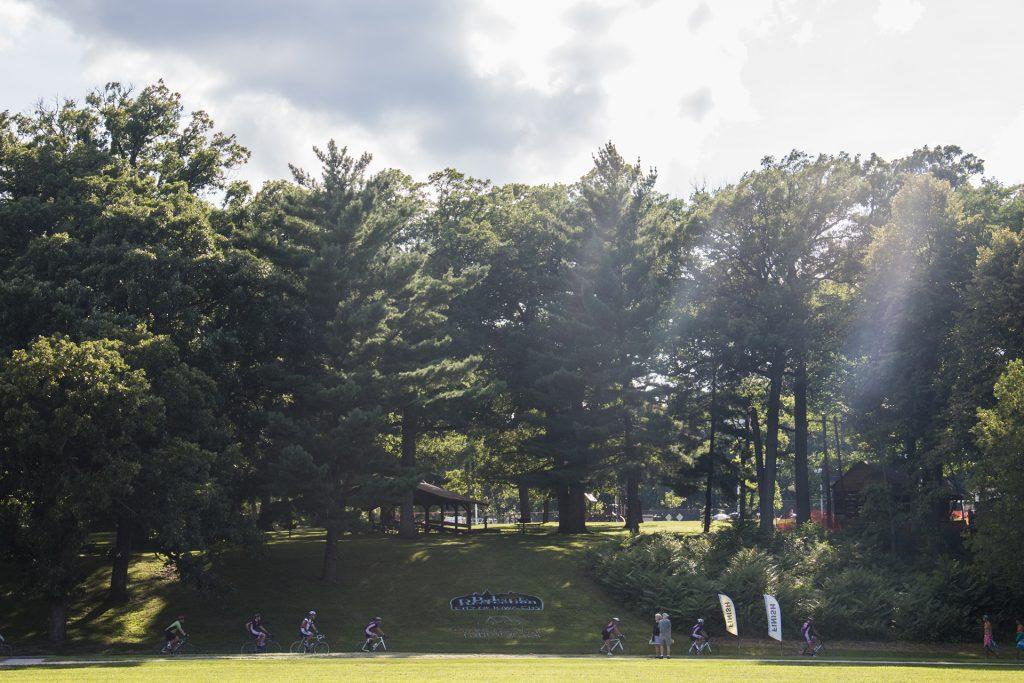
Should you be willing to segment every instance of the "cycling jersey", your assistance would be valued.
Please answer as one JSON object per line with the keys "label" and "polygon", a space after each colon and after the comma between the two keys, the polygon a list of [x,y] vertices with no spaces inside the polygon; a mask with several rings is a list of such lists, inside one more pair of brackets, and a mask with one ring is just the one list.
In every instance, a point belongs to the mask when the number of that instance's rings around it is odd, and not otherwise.
{"label": "cycling jersey", "polygon": [[605,639],[609,639],[614,631],[617,629],[618,625],[617,623],[613,621],[606,625],[602,630],[602,637]]}
{"label": "cycling jersey", "polygon": [[691,639],[697,639],[705,637],[703,625],[698,623],[693,626],[690,632]]}
{"label": "cycling jersey", "polygon": [[364,629],[364,633],[367,638],[372,638],[377,636],[376,630],[379,628],[379,622],[375,621],[371,621]]}
{"label": "cycling jersey", "polygon": [[180,633],[185,634],[182,626],[180,620],[176,620],[164,630],[168,633]]}
{"label": "cycling jersey", "polygon": [[246,625],[246,629],[250,634],[255,635],[262,635],[265,631],[262,621],[250,620]]}
{"label": "cycling jersey", "polygon": [[810,642],[813,628],[812,622],[808,620],[802,625],[801,632],[806,641]]}
{"label": "cycling jersey", "polygon": [[300,628],[300,632],[304,635],[310,635],[315,628],[313,621],[313,619],[307,616],[301,623]]}

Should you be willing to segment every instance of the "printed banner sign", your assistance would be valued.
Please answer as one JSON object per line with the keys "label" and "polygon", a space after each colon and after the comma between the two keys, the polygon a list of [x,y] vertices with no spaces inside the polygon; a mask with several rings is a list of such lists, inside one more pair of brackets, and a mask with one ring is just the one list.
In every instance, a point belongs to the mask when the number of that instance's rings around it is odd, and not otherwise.
{"label": "printed banner sign", "polygon": [[768,635],[772,638],[780,642],[782,641],[781,612],[777,599],[773,595],[764,594],[764,599],[766,611],[768,628]]}
{"label": "printed banner sign", "polygon": [[535,596],[515,592],[495,593],[485,591],[481,593],[475,592],[469,595],[452,598],[450,602],[451,610],[460,611],[496,610],[500,611],[515,610],[538,611],[543,610],[543,600]]}
{"label": "printed banner sign", "polygon": [[720,602],[726,629],[731,635],[738,636],[738,627],[735,609],[733,602],[729,597],[723,594],[718,595]]}

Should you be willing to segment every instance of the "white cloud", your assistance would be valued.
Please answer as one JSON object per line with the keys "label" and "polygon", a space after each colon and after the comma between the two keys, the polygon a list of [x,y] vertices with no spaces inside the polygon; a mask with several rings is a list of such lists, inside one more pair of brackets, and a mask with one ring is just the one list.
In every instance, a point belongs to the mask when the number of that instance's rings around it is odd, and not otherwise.
{"label": "white cloud", "polygon": [[14,45],[24,36],[33,20],[37,19],[37,14],[34,8],[27,3],[16,0],[0,0],[0,52],[9,49]]}
{"label": "white cloud", "polygon": [[879,0],[878,6],[873,16],[874,23],[884,32],[905,33],[911,30],[919,20],[925,11],[925,6],[918,0]]}
{"label": "white cloud", "polygon": [[[922,0],[892,0],[877,4],[831,0],[649,0],[641,3],[628,0],[453,0],[441,3],[395,0],[385,4],[310,0],[287,6],[243,0],[180,0],[174,5],[116,0],[0,0],[0,59],[18,68],[0,69],[0,109],[25,110],[40,97],[79,96],[111,79],[142,86],[161,77],[184,94],[186,107],[210,110],[220,128],[236,133],[254,154],[242,175],[254,181],[287,176],[286,164],[312,165],[311,147],[332,138],[357,151],[372,151],[379,165],[397,166],[419,177],[446,165],[500,182],[572,181],[587,169],[594,149],[612,139],[623,154],[659,168],[662,190],[685,195],[694,184],[731,182],[767,154],[780,155],[792,150],[900,155],[924,144],[957,144],[989,160],[1008,182],[1024,175],[1024,157],[992,137],[1024,107],[1024,90],[1007,88],[1024,56],[1017,28],[1024,20],[1024,2],[966,4],[956,0],[930,0],[927,31],[920,27]],[[958,51],[932,51],[934,44],[961,44]],[[893,31],[908,32],[898,41],[887,37]]]}
{"label": "white cloud", "polygon": [[809,20],[805,20],[801,22],[800,26],[793,36],[794,41],[799,45],[806,45],[814,36],[814,28],[813,23]]}

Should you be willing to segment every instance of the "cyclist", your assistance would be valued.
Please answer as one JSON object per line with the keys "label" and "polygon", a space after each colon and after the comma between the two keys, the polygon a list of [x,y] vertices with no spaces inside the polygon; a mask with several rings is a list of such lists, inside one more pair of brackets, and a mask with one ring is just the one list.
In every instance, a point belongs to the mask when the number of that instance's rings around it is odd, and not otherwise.
{"label": "cyclist", "polygon": [[692,628],[689,635],[698,652],[702,649],[708,637],[704,627],[704,618],[699,618]]}
{"label": "cyclist", "polygon": [[801,633],[805,641],[805,644],[801,654],[808,654],[811,656],[816,656],[816,651],[820,641],[819,635],[814,627],[814,620],[812,616],[808,616],[803,624],[801,628]]}
{"label": "cyclist", "polygon": [[262,617],[260,613],[256,613],[245,625],[246,632],[256,639],[256,653],[264,652],[266,645],[266,638],[270,635],[263,623]]}
{"label": "cyclist", "polygon": [[374,617],[364,628],[365,641],[362,650],[368,652],[370,651],[374,641],[379,638],[383,638],[385,635],[380,627],[382,621],[382,617]]}
{"label": "cyclist", "polygon": [[312,645],[313,638],[318,631],[314,622],[316,618],[317,614],[315,610],[310,610],[300,624],[300,633],[303,644],[303,649],[306,650]]}
{"label": "cyclist", "polygon": [[181,642],[183,638],[187,637],[187,633],[183,630],[183,623],[185,619],[184,615],[179,615],[176,620],[169,625],[164,631],[166,642],[162,652],[166,654],[175,651]]}
{"label": "cyclist", "polygon": [[611,656],[613,653],[611,649],[613,636],[621,638],[625,636],[619,630],[620,619],[616,617],[612,617],[611,619],[601,631],[601,635],[603,643],[599,651]]}

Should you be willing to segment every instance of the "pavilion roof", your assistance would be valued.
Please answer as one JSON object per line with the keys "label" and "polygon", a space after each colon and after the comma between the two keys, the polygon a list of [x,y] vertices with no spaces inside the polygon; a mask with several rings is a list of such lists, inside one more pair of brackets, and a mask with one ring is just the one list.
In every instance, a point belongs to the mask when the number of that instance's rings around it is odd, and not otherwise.
{"label": "pavilion roof", "polygon": [[467,505],[475,505],[486,506],[486,502],[456,493],[439,486],[424,482],[420,482],[417,486],[414,492],[414,504],[419,505],[429,504],[430,505],[439,505],[443,503],[455,503]]}

